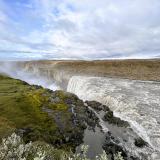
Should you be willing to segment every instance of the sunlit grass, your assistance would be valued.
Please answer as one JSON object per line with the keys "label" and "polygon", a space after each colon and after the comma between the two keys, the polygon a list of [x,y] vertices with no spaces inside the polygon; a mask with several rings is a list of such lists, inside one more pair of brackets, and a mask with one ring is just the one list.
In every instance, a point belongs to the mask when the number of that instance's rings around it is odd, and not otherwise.
{"label": "sunlit grass", "polygon": [[[58,136],[60,139],[60,135],[57,135],[57,126],[53,118],[49,117],[47,113],[42,111],[42,107],[44,106],[50,108],[51,108],[56,111],[64,111],[64,113],[67,109],[67,107],[64,103],[62,98],[61,103],[57,104],[51,104],[49,101],[49,96],[51,95],[48,90],[38,87],[38,89],[34,86],[27,85],[27,84],[21,81],[9,78],[4,76],[0,76],[0,138],[1,138],[8,135],[13,131],[19,129],[28,128],[32,130],[32,132],[25,137],[24,138],[26,141],[43,140],[49,143],[53,143],[57,138]],[[69,116],[68,112],[65,115]]]}

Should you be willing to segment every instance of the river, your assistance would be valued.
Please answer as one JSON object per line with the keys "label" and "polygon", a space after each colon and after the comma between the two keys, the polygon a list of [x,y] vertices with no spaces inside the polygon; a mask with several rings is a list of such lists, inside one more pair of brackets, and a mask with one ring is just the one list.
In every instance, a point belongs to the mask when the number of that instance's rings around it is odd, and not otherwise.
{"label": "river", "polygon": [[160,160],[160,101],[160,82],[144,81],[133,80],[113,78],[99,77],[91,77],[77,76],[73,76],[70,80],[68,86],[67,91],[71,92],[77,95],[84,100],[95,100],[100,102],[105,105],[109,106],[110,109],[114,111],[114,115],[119,117],[124,120],[128,121],[135,132],[145,140],[153,148],[153,152],[150,159],[156,160]]}

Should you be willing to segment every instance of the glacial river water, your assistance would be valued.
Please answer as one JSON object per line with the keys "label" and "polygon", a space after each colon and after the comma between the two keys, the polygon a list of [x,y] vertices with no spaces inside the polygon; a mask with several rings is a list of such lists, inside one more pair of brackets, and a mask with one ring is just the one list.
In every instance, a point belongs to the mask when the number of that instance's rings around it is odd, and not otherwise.
{"label": "glacial river water", "polygon": [[146,141],[147,141],[152,149],[152,151],[146,149],[144,152],[149,152],[148,159],[156,160],[160,160],[160,82],[144,81],[131,80],[125,79],[109,78],[97,77],[93,77],[73,76],[70,80],[68,86],[67,91],[71,92],[77,95],[84,100],[95,100],[100,102],[110,107],[110,109],[114,111],[115,116],[117,116],[129,122],[134,131]]}

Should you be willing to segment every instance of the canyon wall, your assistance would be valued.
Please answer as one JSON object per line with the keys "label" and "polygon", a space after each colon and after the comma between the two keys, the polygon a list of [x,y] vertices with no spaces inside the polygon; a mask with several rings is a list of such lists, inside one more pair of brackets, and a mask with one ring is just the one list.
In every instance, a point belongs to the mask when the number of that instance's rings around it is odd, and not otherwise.
{"label": "canyon wall", "polygon": [[45,77],[48,79],[54,80],[61,88],[66,90],[69,79],[73,76],[87,76],[108,77],[117,77],[130,79],[143,80],[149,80],[160,81],[160,60],[109,60],[103,61],[36,61],[20,62],[16,63],[17,67],[17,68],[22,69],[26,72],[33,73],[40,76]]}
{"label": "canyon wall", "polygon": [[74,93],[84,100],[95,100],[100,102],[108,106],[112,111],[113,109],[115,115],[129,122],[134,130],[150,144],[155,150],[153,157],[154,160],[156,160],[157,154],[160,159],[160,120],[159,116],[160,110],[160,60],[121,60],[117,61],[38,61],[16,62],[0,62],[0,72],[10,75],[12,77],[26,81],[32,84],[37,84],[42,86],[53,90],[60,89],[66,90],[70,92]]}

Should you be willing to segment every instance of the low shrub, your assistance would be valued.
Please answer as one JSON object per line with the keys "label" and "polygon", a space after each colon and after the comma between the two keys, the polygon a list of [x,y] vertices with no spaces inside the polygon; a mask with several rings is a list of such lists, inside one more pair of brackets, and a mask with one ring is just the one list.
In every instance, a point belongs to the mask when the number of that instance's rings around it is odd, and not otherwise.
{"label": "low shrub", "polygon": [[[21,137],[14,133],[12,135],[7,138],[2,139],[2,143],[0,145],[0,159],[7,160],[89,160],[91,159],[87,158],[87,154],[89,146],[83,145],[81,147],[81,152],[75,154],[71,152],[65,152],[62,150],[57,149],[52,146],[47,144],[43,142],[38,142],[32,143],[32,142],[25,144],[22,139]],[[95,157],[95,160],[109,160],[107,155],[104,150],[103,153]],[[123,160],[123,157],[122,157],[120,152],[118,152],[118,153],[114,155],[114,160]]]}

